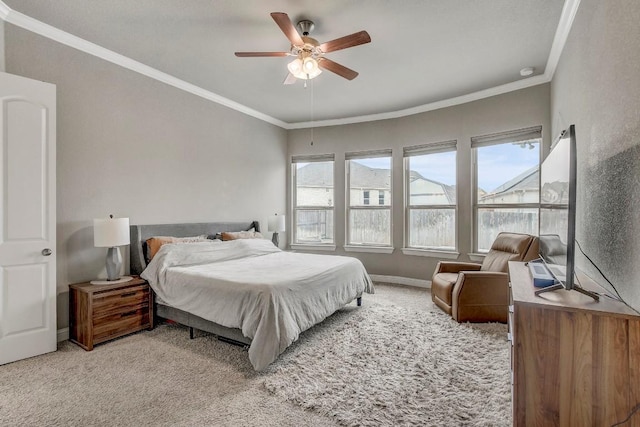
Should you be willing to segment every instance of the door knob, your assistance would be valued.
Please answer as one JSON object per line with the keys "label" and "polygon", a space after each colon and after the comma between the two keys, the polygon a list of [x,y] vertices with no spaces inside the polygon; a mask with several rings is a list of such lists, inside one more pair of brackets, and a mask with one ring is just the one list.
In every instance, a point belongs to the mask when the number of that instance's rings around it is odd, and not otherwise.
{"label": "door knob", "polygon": [[48,248],[46,248],[41,251],[41,252],[43,256],[50,256],[52,254],[52,250]]}

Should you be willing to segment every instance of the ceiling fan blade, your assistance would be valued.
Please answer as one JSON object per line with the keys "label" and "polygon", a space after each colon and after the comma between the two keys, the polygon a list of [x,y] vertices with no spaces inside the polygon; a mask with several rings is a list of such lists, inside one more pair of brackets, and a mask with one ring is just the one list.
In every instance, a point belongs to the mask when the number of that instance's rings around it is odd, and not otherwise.
{"label": "ceiling fan blade", "polygon": [[279,12],[275,12],[270,14],[271,16],[292,44],[297,46],[305,44],[303,40],[286,13]]}
{"label": "ceiling fan blade", "polygon": [[353,80],[359,73],[355,71],[333,61],[325,57],[318,61],[318,67],[325,69],[334,73],[349,80]]}
{"label": "ceiling fan blade", "polygon": [[330,41],[321,44],[319,48],[325,53],[339,50],[364,44],[371,42],[371,39],[369,35],[366,31],[362,31],[349,35]]}
{"label": "ceiling fan blade", "polygon": [[235,56],[240,57],[281,57],[288,56],[290,52],[235,52]]}
{"label": "ceiling fan blade", "polygon": [[296,83],[297,79],[293,74],[289,73],[288,74],[284,81],[283,80],[283,85],[290,85]]}

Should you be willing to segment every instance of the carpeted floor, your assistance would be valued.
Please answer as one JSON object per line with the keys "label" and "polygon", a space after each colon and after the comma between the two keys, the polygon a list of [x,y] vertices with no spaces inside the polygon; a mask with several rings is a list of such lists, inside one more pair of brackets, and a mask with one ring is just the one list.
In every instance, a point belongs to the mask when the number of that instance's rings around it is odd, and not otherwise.
{"label": "carpeted floor", "polygon": [[509,356],[505,325],[459,325],[432,305],[428,291],[377,283],[375,295],[365,295],[363,308],[352,304],[307,332],[263,373],[252,371],[245,351],[203,334],[195,340],[189,340],[187,330],[181,327],[165,325],[101,345],[89,353],[68,342],[60,344],[59,351],[0,367],[0,426],[141,426],[301,426],[364,425],[481,426],[510,425]]}

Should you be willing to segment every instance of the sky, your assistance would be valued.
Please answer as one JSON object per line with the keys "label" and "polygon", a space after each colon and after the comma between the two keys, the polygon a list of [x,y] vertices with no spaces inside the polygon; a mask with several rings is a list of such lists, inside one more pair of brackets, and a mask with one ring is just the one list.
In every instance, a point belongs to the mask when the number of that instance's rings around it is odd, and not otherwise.
{"label": "sky", "polygon": [[536,143],[532,149],[515,144],[502,144],[478,148],[478,183],[479,187],[486,191],[490,191],[509,181],[527,170],[539,164],[539,158],[540,154],[539,143]]}
{"label": "sky", "polygon": [[[502,144],[478,148],[479,180],[479,187],[486,191],[490,191],[509,181],[527,170],[539,164],[539,145],[537,142],[531,150],[528,146],[522,147],[517,144]],[[421,156],[410,157],[410,168],[428,179],[449,185],[456,185],[455,166],[456,152],[444,152]],[[389,168],[389,158],[374,158],[372,159],[358,159],[358,163],[374,168]]]}

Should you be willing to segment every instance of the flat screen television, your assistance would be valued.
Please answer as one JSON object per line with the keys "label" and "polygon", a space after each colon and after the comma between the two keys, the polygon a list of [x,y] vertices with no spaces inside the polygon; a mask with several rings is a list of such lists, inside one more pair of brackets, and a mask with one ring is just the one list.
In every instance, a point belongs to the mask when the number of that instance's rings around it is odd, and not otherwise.
{"label": "flat screen television", "polygon": [[540,173],[540,206],[539,229],[540,258],[544,263],[556,282],[555,286],[541,290],[537,294],[545,291],[563,288],[567,290],[574,289],[598,299],[596,295],[582,289],[575,282],[575,264],[576,204],[577,162],[575,126],[572,125],[558,136],[552,145],[550,153],[541,164]]}

